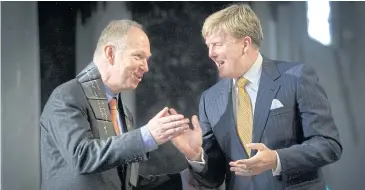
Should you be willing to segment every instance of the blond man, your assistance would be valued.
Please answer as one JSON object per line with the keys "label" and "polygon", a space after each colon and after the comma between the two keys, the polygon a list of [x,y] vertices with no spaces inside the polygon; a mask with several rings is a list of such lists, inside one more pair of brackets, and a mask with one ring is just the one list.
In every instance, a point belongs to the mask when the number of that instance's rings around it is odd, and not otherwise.
{"label": "blond man", "polygon": [[[199,107],[199,121],[195,115],[192,119],[194,129],[172,140],[175,145],[186,157],[190,164],[190,171],[201,186],[215,188],[221,185],[225,179],[227,190],[303,189],[321,190],[326,188],[320,168],[338,160],[342,153],[342,148],[339,138],[339,134],[333,119],[329,102],[314,70],[306,64],[284,62],[271,60],[261,55],[259,49],[263,38],[263,34],[259,19],[248,5],[242,4],[235,4],[217,12],[211,15],[205,20],[202,30],[202,34],[209,51],[209,56],[215,63],[218,69],[221,80],[202,94]],[[173,110],[169,110],[173,113],[178,114]]]}

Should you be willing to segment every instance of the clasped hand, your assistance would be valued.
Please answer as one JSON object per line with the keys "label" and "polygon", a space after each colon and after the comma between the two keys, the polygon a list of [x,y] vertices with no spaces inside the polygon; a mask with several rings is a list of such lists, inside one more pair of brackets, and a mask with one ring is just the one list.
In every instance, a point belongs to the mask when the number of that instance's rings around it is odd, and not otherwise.
{"label": "clasped hand", "polygon": [[160,145],[182,134],[188,129],[189,129],[189,119],[184,117],[183,115],[179,114],[170,115],[168,112],[169,109],[166,106],[165,108],[161,110],[158,114],[149,121],[147,125],[149,130],[149,131],[157,144]]}

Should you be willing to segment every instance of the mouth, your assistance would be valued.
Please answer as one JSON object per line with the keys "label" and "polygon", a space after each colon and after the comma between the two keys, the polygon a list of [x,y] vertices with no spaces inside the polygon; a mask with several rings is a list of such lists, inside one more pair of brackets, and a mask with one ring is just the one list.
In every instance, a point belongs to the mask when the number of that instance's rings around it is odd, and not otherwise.
{"label": "mouth", "polygon": [[140,75],[139,75],[135,73],[134,75],[140,83],[141,79],[142,81],[143,75],[144,74]]}
{"label": "mouth", "polygon": [[216,61],[216,64],[218,68],[221,68],[223,66],[225,62],[223,61]]}

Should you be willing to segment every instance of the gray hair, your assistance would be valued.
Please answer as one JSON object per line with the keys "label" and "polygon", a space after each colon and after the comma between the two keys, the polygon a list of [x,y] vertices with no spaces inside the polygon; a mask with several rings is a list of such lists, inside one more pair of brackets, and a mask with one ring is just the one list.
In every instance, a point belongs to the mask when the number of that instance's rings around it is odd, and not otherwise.
{"label": "gray hair", "polygon": [[121,51],[125,49],[125,38],[131,27],[135,27],[139,28],[143,30],[143,29],[142,25],[134,21],[130,20],[112,20],[106,27],[102,32],[98,40],[96,48],[95,53],[104,51],[103,50],[104,46],[109,45],[113,45],[117,50],[121,50]]}

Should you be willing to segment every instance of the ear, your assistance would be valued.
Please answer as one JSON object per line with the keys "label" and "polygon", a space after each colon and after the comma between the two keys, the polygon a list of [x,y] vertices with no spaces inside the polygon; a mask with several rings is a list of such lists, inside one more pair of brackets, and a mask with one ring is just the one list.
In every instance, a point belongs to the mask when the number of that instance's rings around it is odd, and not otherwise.
{"label": "ear", "polygon": [[247,53],[248,49],[251,47],[252,43],[252,38],[248,36],[247,36],[242,39],[243,43],[242,42],[243,48],[242,47],[243,54]]}
{"label": "ear", "polygon": [[107,59],[109,64],[113,65],[114,63],[114,57],[115,51],[114,53],[115,48],[111,45],[107,45],[105,46],[104,47],[104,54],[106,58]]}

